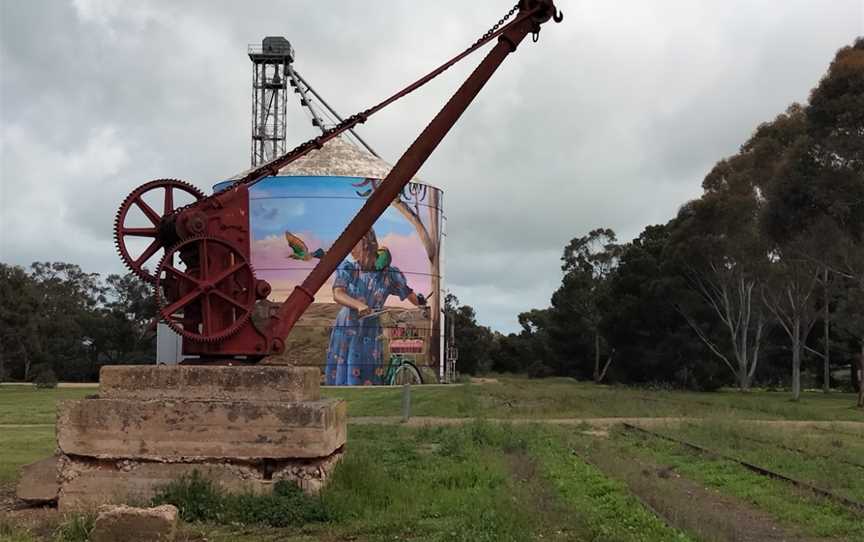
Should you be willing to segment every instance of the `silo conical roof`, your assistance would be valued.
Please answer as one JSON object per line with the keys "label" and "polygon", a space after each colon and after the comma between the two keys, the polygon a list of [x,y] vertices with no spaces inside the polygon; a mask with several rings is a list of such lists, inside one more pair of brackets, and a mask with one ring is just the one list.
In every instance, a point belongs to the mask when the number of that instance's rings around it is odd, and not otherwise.
{"label": "silo conical roof", "polygon": [[[324,144],[321,149],[313,150],[279,170],[278,176],[331,176],[377,178],[386,178],[393,166],[385,161],[352,144],[341,137],[336,137]],[[234,176],[235,180],[241,178],[246,172]],[[415,177],[412,182],[423,182]]]}

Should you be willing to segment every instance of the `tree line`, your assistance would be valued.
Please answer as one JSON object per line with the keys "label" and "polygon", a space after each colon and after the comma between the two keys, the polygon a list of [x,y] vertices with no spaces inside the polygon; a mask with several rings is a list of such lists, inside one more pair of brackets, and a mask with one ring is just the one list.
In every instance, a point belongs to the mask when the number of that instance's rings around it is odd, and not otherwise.
{"label": "tree line", "polygon": [[649,225],[631,242],[620,242],[612,229],[598,228],[570,241],[562,252],[562,283],[551,297],[549,307],[518,314],[521,332],[502,335],[478,325],[472,308],[451,297],[462,371],[526,372],[536,376],[561,375],[629,383],[662,383],[705,391],[730,384],[745,390],[754,385],[788,385],[797,400],[804,380],[830,388],[835,367],[848,367],[852,385],[857,385],[857,363],[864,365],[864,38],[840,50],[806,104],[794,104],[773,120],[759,125],[735,155],[721,159],[704,178],[702,196],[685,204],[666,224]]}
{"label": "tree line", "polygon": [[0,380],[37,381],[97,381],[100,366],[107,364],[153,363],[155,359],[155,330],[151,324],[156,311],[151,288],[132,274],[101,277],[98,273],[86,273],[77,265],[59,262],[35,262],[27,269],[0,263]]}
{"label": "tree line", "polygon": [[[846,368],[847,385],[857,386],[856,362],[864,365],[864,38],[839,51],[806,104],[794,104],[773,120],[759,125],[735,155],[721,159],[704,178],[701,198],[685,203],[668,223],[648,226],[631,242],[620,242],[614,230],[601,227],[574,238],[562,249],[560,286],[551,294],[549,306],[518,314],[521,331],[504,335],[478,324],[474,309],[451,295],[444,301],[449,321],[454,323],[461,372],[515,372],[539,377],[556,375],[633,384],[659,384],[706,391],[730,385],[745,389],[754,385],[790,387],[797,400],[803,385],[820,385],[828,391],[839,368]],[[150,288],[134,276],[86,274],[76,264],[38,262],[25,269],[0,263],[0,379],[31,380],[43,373],[68,381],[95,381],[101,366],[110,363],[153,363],[155,356],[154,303]]]}

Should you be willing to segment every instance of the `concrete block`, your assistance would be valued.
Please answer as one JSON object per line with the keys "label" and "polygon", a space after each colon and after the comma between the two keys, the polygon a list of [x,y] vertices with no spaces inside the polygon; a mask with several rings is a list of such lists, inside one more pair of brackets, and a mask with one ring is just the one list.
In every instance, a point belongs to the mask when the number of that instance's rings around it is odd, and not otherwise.
{"label": "concrete block", "polygon": [[280,480],[287,480],[295,483],[307,493],[315,494],[325,485],[343,453],[341,449],[327,457],[311,459],[296,459],[255,464],[242,464],[226,462],[165,463],[129,460],[103,460],[61,456],[60,465],[60,476],[61,488],[57,505],[61,512],[93,508],[104,503],[140,504],[149,502],[161,488],[173,481],[196,472],[227,492],[260,494],[272,491],[273,484]]}
{"label": "concrete block", "polygon": [[143,504],[149,502],[159,489],[184,476],[191,476],[194,470],[226,491],[260,493],[269,491],[271,483],[265,481],[261,472],[252,465],[224,463],[163,463],[128,460],[88,460],[84,458],[70,458],[63,456],[60,474],[61,487],[59,492],[58,507],[62,512],[78,509],[90,509],[106,503],[123,504]]}
{"label": "concrete block", "polygon": [[109,398],[152,400],[170,399],[240,401],[314,401],[320,399],[319,377],[320,371],[314,367],[267,366],[164,366],[150,365],[128,366],[104,366],[100,371],[100,397]]}
{"label": "concrete block", "polygon": [[58,406],[57,433],[58,446],[62,453],[97,458],[131,458],[161,461],[184,461],[196,459],[221,459],[246,460],[326,457],[345,444],[347,433],[347,414],[345,402],[340,400],[323,400],[293,403],[198,401],[181,400],[147,401],[99,398],[60,402]]}
{"label": "concrete block", "polygon": [[318,495],[328,481],[336,466],[343,457],[345,451],[341,449],[328,457],[309,460],[299,460],[284,462],[278,466],[272,476],[273,482],[283,480],[292,482],[299,486],[306,494]]}
{"label": "concrete block", "polygon": [[99,508],[97,517],[89,539],[93,542],[127,542],[133,540],[137,542],[170,542],[175,540],[178,521],[178,509],[171,505],[164,505],[152,508],[138,508],[122,505],[106,505]]}
{"label": "concrete block", "polygon": [[17,486],[16,493],[18,499],[32,503],[49,502],[57,499],[59,490],[58,473],[58,461],[56,455],[21,467],[20,479]]}

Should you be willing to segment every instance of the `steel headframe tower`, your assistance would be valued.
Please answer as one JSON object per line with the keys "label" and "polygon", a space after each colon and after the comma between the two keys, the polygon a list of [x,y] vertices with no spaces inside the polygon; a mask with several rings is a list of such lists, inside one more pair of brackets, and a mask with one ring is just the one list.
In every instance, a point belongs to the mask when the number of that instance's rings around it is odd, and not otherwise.
{"label": "steel headframe tower", "polygon": [[283,37],[270,36],[263,39],[261,45],[249,45],[248,54],[253,64],[253,96],[251,154],[251,163],[253,167],[261,165],[286,152],[286,137],[287,85],[290,66],[294,59],[294,52],[289,42]]}

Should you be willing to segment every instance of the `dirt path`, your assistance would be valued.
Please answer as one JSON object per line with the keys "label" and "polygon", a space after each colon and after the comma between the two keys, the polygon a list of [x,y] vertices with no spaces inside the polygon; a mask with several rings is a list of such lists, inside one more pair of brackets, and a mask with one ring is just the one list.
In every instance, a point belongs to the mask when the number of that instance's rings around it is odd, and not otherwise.
{"label": "dirt path", "polygon": [[511,453],[506,455],[506,463],[515,487],[513,497],[519,500],[520,505],[531,510],[537,530],[533,533],[537,540],[579,540],[584,539],[583,533],[588,530],[579,521],[578,514],[564,505],[538,472],[536,463],[529,455],[524,453]]}
{"label": "dirt path", "polygon": [[[57,384],[57,388],[98,388],[99,386],[98,382],[90,383],[62,382]],[[33,384],[30,382],[6,382],[0,383],[0,387],[20,387],[33,388]]]}
{"label": "dirt path", "polygon": [[55,425],[53,422],[48,424],[0,424],[0,429],[4,429],[7,428],[11,429],[24,428],[37,428],[54,427]]}
{"label": "dirt path", "polygon": [[[460,425],[477,421],[483,421],[497,423],[528,424],[544,424],[570,426],[585,425],[602,429],[625,423],[647,427],[658,427],[693,422],[709,422],[714,420],[710,418],[680,417],[630,417],[576,418],[551,418],[547,419],[527,418],[466,418],[428,417],[412,417],[404,424],[400,416],[369,416],[363,417],[351,416],[348,423],[360,425],[404,425],[408,427],[439,426]],[[851,421],[759,420],[740,419],[735,421],[739,423],[782,428],[791,428],[804,429],[809,428],[828,429],[844,429],[859,432],[864,438],[864,422]]]}
{"label": "dirt path", "polygon": [[[402,425],[414,428],[426,426],[454,426],[479,421],[495,423],[529,424],[542,424],[572,426],[586,425],[600,429],[606,429],[615,425],[627,423],[650,428],[693,422],[709,422],[714,420],[710,418],[680,417],[605,417],[583,418],[486,418],[464,417],[460,418],[419,416],[410,418],[408,422],[403,423],[401,416],[350,416],[349,423],[359,425]],[[735,422],[760,426],[797,429],[813,428],[822,430],[843,429],[858,433],[864,439],[864,422],[850,421],[769,420],[756,420],[740,419]],[[0,424],[0,429],[9,428],[33,428],[54,427],[53,423],[47,424]]]}

